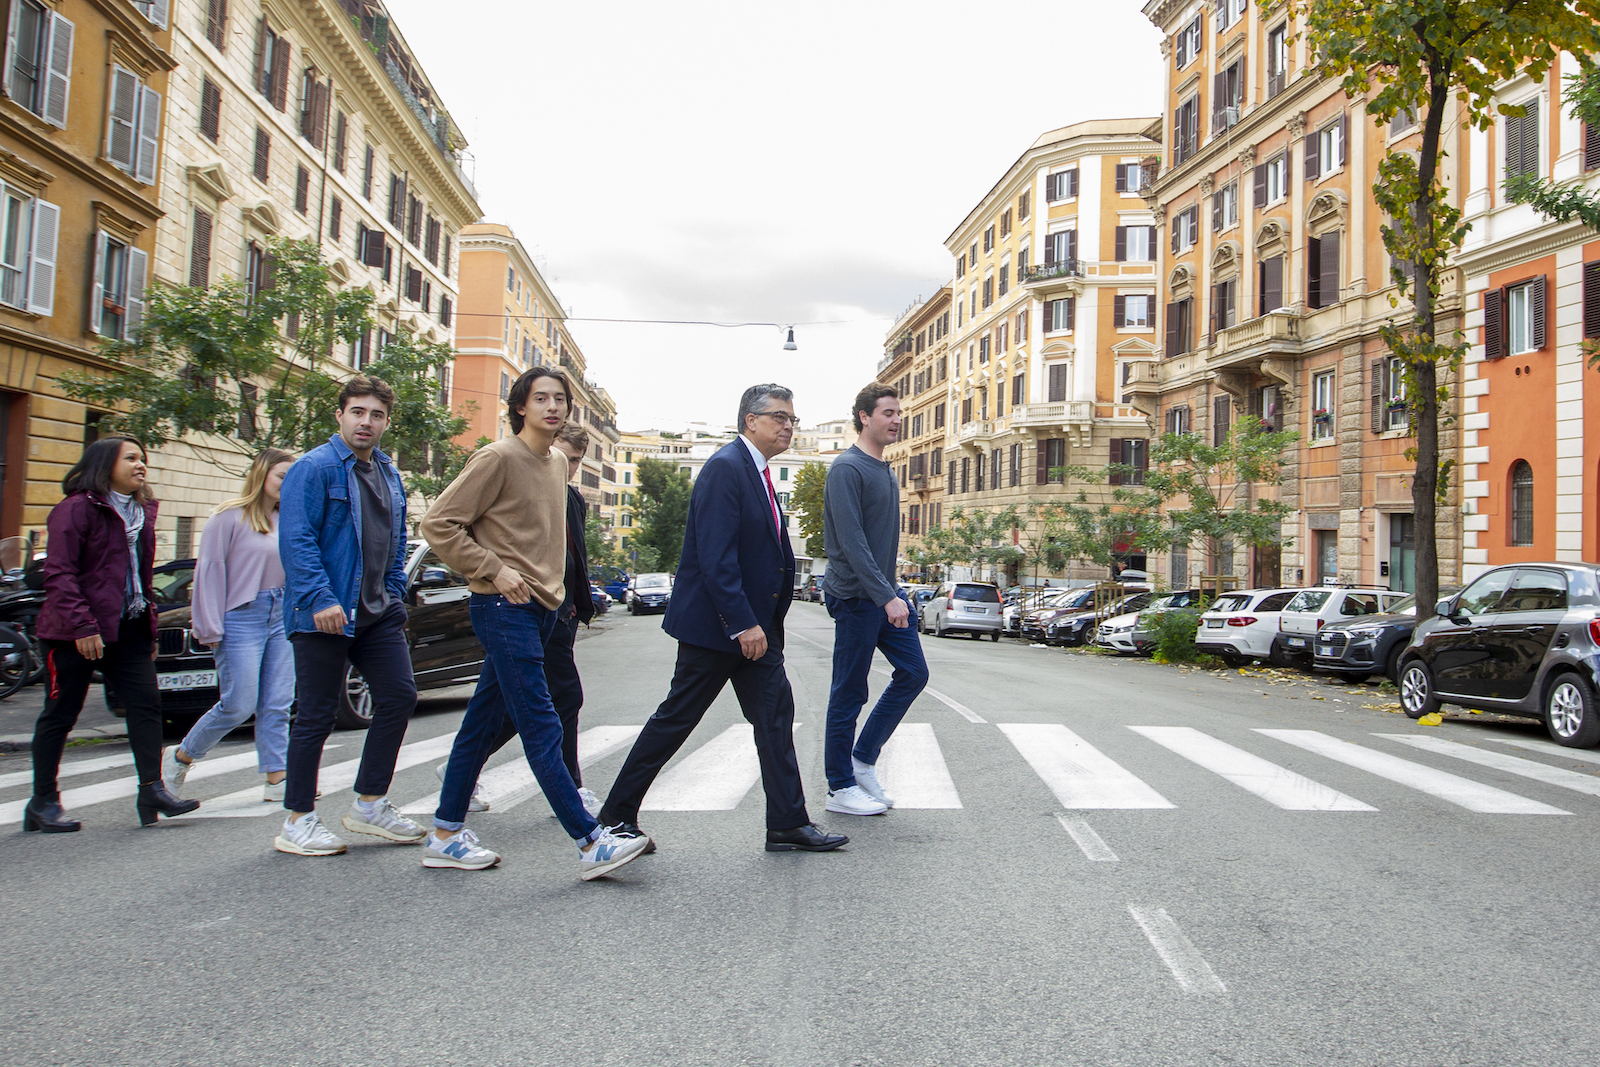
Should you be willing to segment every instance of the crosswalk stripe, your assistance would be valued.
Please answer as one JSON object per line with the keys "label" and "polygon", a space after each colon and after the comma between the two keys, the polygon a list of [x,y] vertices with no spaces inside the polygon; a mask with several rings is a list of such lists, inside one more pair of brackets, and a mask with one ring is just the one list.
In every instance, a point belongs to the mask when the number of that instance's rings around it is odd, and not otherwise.
{"label": "crosswalk stripe", "polygon": [[999,724],[999,727],[1066,809],[1143,809],[1176,807],[1159,793],[1061,724]]}
{"label": "crosswalk stripe", "polygon": [[[57,773],[59,778],[95,772],[119,766],[132,765],[133,759],[131,753],[124,752],[118,754],[94,758],[77,760],[62,764]],[[0,788],[32,782],[33,772],[30,765],[28,770],[0,775]]]}
{"label": "crosswalk stripe", "polygon": [[1202,994],[1219,994],[1227,992],[1226,986],[1165,909],[1150,910],[1130,904],[1128,910],[1184,992]]}
{"label": "crosswalk stripe", "polygon": [[931,724],[902,722],[882,749],[876,767],[880,782],[894,801],[897,809],[957,809],[963,807]]}
{"label": "crosswalk stripe", "polygon": [[1057,812],[1056,817],[1058,821],[1088,859],[1097,862],[1119,862],[1118,856],[1091,826],[1085,820]]}
{"label": "crosswalk stripe", "polygon": [[1374,807],[1192,728],[1129,726],[1132,730],[1282,809],[1302,811],[1376,811]]}
{"label": "crosswalk stripe", "polygon": [[[736,808],[760,777],[759,761],[753,738],[753,727],[747,723],[738,723],[728,728],[657,778],[644,798],[641,811],[691,811],[730,810]],[[796,722],[793,729],[798,730],[802,724]]]}
{"label": "crosswalk stripe", "polygon": [[1256,728],[1257,732],[1479,813],[1570,815],[1568,811],[1420,764],[1332,737],[1317,731]]}
{"label": "crosswalk stripe", "polygon": [[[518,741],[515,756],[481,773],[479,783],[483,796],[490,804],[490,814],[505,812],[542,793],[523,754]],[[641,726],[601,726],[582,731],[578,734],[578,760],[581,768],[601,759],[630,744],[640,731]],[[431,814],[437,810],[440,793],[436,792],[401,807],[404,814]]]}
{"label": "crosswalk stripe", "polygon": [[1577,749],[1544,740],[1505,738],[1491,738],[1499,743],[1543,754],[1576,760],[1576,761],[1600,764],[1600,754],[1592,750]]}
{"label": "crosswalk stripe", "polygon": [[[135,796],[138,790],[138,777],[134,775],[61,792],[61,804],[68,812],[90,805]],[[257,765],[257,754],[252,750],[225,757],[198,761],[188,773],[187,781],[192,782],[232,772]],[[0,825],[9,825],[21,822],[27,799],[0,804]],[[255,789],[259,800],[260,785]]]}
{"label": "crosswalk stripe", "polygon": [[1490,751],[1436,737],[1399,734],[1375,734],[1381,737],[1427,751],[1451,757],[1592,796],[1600,796],[1600,778],[1494,751]]}

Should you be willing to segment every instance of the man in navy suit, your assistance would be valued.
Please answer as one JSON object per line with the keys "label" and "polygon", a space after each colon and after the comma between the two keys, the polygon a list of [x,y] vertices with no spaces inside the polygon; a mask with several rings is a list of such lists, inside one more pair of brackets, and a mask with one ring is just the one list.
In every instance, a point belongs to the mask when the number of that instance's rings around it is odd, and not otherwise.
{"label": "man in navy suit", "polygon": [[739,405],[740,436],[707,460],[692,491],[681,558],[663,628],[680,643],[670,693],[643,728],[614,783],[598,820],[618,836],[643,836],[637,825],[639,808],[655,776],[681,747],[725,685],[731,681],[745,717],[752,724],[767,803],[767,851],[827,851],[847,843],[847,836],[822,832],[808,817],[793,742],[794,700],[783,662],[783,621],[792,598],[795,561],[766,462],[788,448],[795,423],[791,391],[773,383],[747,388]]}

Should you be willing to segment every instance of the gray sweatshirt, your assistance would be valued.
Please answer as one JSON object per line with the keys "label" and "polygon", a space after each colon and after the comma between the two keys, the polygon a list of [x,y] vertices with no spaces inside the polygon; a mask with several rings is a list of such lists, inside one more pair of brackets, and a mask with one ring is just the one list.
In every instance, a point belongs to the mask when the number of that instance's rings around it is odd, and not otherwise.
{"label": "gray sweatshirt", "polygon": [[828,563],[822,584],[825,593],[841,599],[865,597],[881,607],[898,595],[894,582],[899,534],[899,496],[897,480],[891,467],[853,445],[832,463],[826,480],[824,502],[824,540]]}

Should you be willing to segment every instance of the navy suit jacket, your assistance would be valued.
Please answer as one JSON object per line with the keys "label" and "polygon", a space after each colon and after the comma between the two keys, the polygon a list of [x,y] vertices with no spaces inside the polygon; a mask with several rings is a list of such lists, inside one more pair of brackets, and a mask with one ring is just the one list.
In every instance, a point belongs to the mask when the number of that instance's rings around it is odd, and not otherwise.
{"label": "navy suit jacket", "polygon": [[723,447],[706,462],[692,490],[681,557],[663,627],[667,633],[682,642],[719,651],[738,653],[740,647],[734,635],[759,624],[772,642],[791,603],[795,564],[786,529],[775,529],[768,489],[746,445],[738,439]]}

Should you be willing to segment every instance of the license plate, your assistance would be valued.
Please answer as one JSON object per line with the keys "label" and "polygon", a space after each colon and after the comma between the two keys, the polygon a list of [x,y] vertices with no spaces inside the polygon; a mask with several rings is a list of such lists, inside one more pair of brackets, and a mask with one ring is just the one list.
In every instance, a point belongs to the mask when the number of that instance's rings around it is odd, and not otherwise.
{"label": "license plate", "polygon": [[1287,645],[1294,647],[1305,647],[1307,643],[1306,637],[1291,637],[1287,639]]}
{"label": "license plate", "polygon": [[214,688],[218,685],[216,670],[200,671],[162,673],[157,675],[159,689],[163,691]]}
{"label": "license plate", "polygon": [[1207,628],[1220,628],[1224,625],[1224,621],[1220,619],[1207,619],[1206,624]]}

